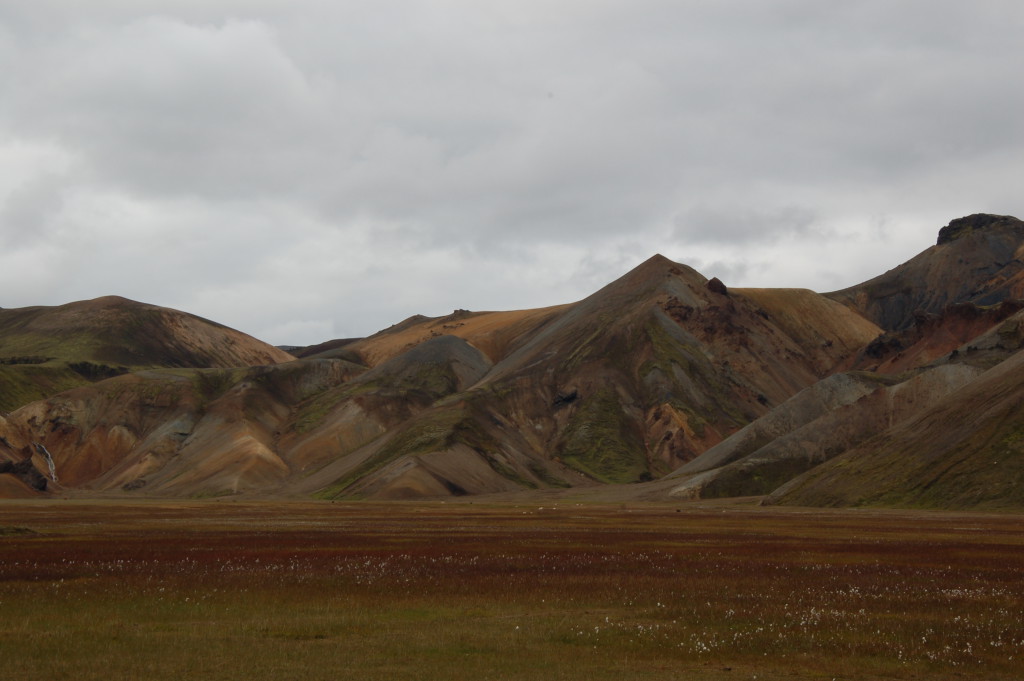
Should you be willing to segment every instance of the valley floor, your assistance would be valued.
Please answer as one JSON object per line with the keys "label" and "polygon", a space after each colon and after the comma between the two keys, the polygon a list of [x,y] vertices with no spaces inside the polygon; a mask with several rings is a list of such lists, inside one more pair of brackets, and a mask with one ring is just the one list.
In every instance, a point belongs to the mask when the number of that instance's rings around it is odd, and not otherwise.
{"label": "valley floor", "polygon": [[14,679],[390,679],[759,679],[1019,679],[1024,668],[1024,539],[1020,516],[923,512],[762,508],[747,504],[535,503],[474,503],[137,502],[53,499],[33,502],[0,502],[0,677]]}

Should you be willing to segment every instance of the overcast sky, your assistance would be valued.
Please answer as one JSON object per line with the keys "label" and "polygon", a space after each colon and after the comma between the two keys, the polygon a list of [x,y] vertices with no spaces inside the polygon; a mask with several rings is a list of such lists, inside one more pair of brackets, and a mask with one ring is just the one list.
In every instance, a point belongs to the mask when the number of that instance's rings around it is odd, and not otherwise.
{"label": "overcast sky", "polygon": [[305,344],[371,333],[416,313],[535,307],[579,300],[658,252],[735,286],[798,286],[828,292],[881,273],[930,246],[948,220],[978,211],[1024,216],[1024,4],[1017,0],[849,0],[544,0],[335,1],[145,0],[0,0],[0,307],[54,304],[112,294],[198,313],[276,344]]}

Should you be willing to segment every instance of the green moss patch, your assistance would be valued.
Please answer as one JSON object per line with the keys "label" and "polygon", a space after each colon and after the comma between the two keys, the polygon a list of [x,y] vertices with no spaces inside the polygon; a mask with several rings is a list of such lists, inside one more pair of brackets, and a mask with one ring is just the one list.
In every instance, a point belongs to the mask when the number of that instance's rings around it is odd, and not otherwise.
{"label": "green moss patch", "polygon": [[645,473],[649,473],[646,459],[643,453],[643,442],[639,430],[626,414],[613,390],[605,389],[583,399],[578,409],[570,419],[557,450],[562,460],[568,465],[596,480],[607,483],[630,483],[643,479]]}
{"label": "green moss patch", "polygon": [[77,373],[64,366],[34,365],[0,365],[0,411],[10,412],[33,401],[43,399],[60,392],[84,385],[89,382]]}

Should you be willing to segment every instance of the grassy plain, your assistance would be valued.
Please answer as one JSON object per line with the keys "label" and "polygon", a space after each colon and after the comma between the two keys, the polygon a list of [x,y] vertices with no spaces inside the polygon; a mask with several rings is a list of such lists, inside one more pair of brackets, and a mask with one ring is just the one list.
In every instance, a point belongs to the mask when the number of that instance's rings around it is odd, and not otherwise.
{"label": "grassy plain", "polygon": [[589,681],[641,679],[1020,679],[1024,670],[1024,535],[1020,516],[913,512],[793,510],[727,505],[626,505],[437,503],[139,502],[52,500],[41,502],[0,502],[0,678],[16,680],[165,679],[251,680],[384,679],[585,679]]}

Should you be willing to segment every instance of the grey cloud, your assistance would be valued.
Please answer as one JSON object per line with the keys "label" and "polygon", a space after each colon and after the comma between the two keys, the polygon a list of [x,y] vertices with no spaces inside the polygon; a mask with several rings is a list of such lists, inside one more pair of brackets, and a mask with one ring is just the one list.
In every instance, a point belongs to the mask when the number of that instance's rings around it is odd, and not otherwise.
{"label": "grey cloud", "polygon": [[64,200],[63,191],[66,180],[61,174],[47,172],[43,174],[30,177],[17,185],[0,205],[0,224],[4,228],[0,232],[0,247],[7,249],[18,249],[31,242],[52,238],[54,221],[62,210]]}
{"label": "grey cloud", "polygon": [[24,130],[58,137],[66,146],[79,154],[100,180],[155,195],[183,194],[232,198],[301,183],[302,159],[313,159],[319,152],[319,141],[309,138],[310,119],[319,116],[317,94],[301,72],[297,71],[275,43],[273,31],[259,22],[230,22],[220,27],[196,26],[165,18],[147,18],[105,31],[69,36],[68,42],[45,50],[43,78],[23,85],[29,95],[15,111],[14,123]]}
{"label": "grey cloud", "polygon": [[814,234],[820,238],[824,228],[818,225],[819,217],[810,209],[792,204],[771,209],[755,210],[697,205],[674,219],[674,239],[690,243],[756,243],[777,240],[781,238]]}
{"label": "grey cloud", "polygon": [[[779,271],[809,271],[811,289],[839,274],[791,261],[838,239],[850,240],[885,215],[894,226],[879,237],[884,247],[912,229],[924,247],[951,217],[980,210],[1024,215],[1017,182],[1024,144],[1024,89],[1018,86],[1024,6],[1008,0],[966,4],[871,1],[841,4],[788,0],[511,3],[457,1],[440,4],[390,0],[372,3],[118,0],[39,0],[0,7],[0,58],[12,66],[0,85],[0,139],[58,145],[73,162],[58,173],[34,167],[12,180],[0,161],[0,233],[8,242],[32,225],[48,225],[119,277],[79,265],[34,290],[112,293],[199,305],[208,316],[240,309],[243,296],[279,301],[246,313],[239,323],[280,333],[318,333],[330,321],[339,333],[371,332],[407,314],[463,307],[522,307],[585,295],[655,252],[721,267],[726,279],[780,280]],[[280,293],[308,281],[306,302],[291,314]],[[764,253],[778,239],[806,249]],[[18,290],[11,274],[0,272],[0,288]],[[147,257],[145,269],[124,263]]]}

